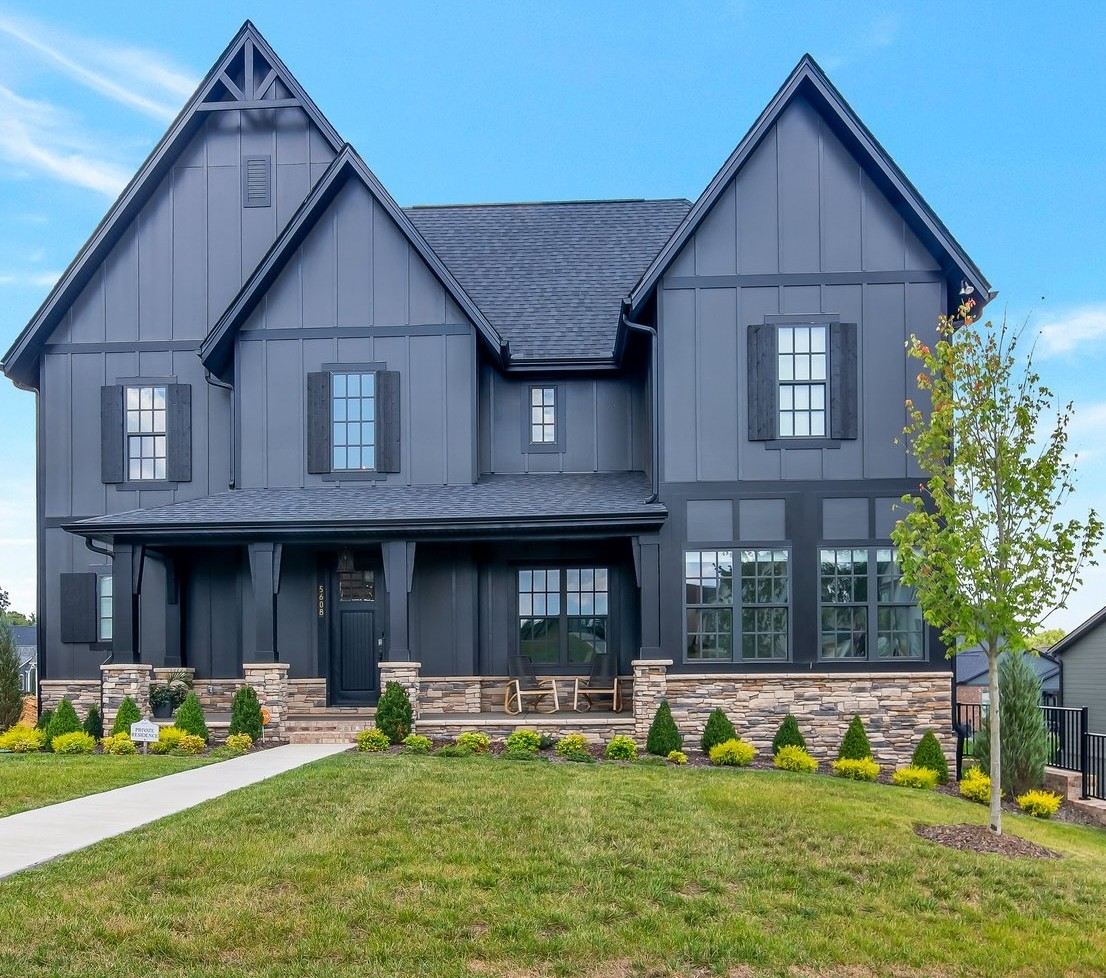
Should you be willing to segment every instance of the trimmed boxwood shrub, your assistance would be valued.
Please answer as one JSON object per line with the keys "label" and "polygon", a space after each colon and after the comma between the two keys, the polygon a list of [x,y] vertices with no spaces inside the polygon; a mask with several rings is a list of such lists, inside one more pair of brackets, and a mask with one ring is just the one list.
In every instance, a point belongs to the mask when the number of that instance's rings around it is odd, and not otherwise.
{"label": "trimmed boxwood shrub", "polygon": [[782,722],[772,742],[773,755],[778,754],[782,747],[794,746],[806,751],[807,747],[806,741],[799,729],[796,717],[789,712]]}
{"label": "trimmed boxwood shrub", "polygon": [[378,702],[375,720],[376,727],[387,735],[391,744],[400,744],[413,729],[413,709],[407,690],[397,682],[389,681]]}
{"label": "trimmed boxwood shrub", "polygon": [[134,701],[130,696],[126,696],[120,706],[115,718],[112,728],[112,737],[121,733],[127,734],[128,738],[131,724],[142,721],[142,715]]}
{"label": "trimmed boxwood shrub", "polygon": [[62,735],[77,732],[83,732],[80,720],[74,708],[68,699],[63,698],[54,713],[46,729],[46,749],[51,751],[53,739]]}
{"label": "trimmed boxwood shrub", "polygon": [[756,752],[754,746],[736,738],[731,739],[711,747],[709,754],[711,763],[720,766],[747,766],[754,758]]}
{"label": "trimmed boxwood shrub", "polygon": [[912,767],[927,768],[936,772],[938,784],[946,784],[949,779],[949,772],[948,763],[936,735],[932,730],[927,730],[914,752],[912,759]]}
{"label": "trimmed boxwood shrub", "polygon": [[737,739],[736,731],[733,725],[722,708],[716,708],[709,716],[701,740],[701,748],[703,752],[709,754],[712,748],[720,744]]}
{"label": "trimmed boxwood shrub", "polygon": [[880,771],[880,765],[870,758],[862,759],[840,759],[833,762],[831,766],[834,774],[839,777],[860,781],[874,782],[878,778]]}
{"label": "trimmed boxwood shrub", "polygon": [[99,707],[93,703],[83,724],[83,731],[98,740],[103,736],[103,728],[102,717]]}
{"label": "trimmed boxwood shrub", "polygon": [[853,716],[838,752],[838,759],[853,759],[858,760],[871,757],[872,753],[869,741],[859,714]]}
{"label": "trimmed boxwood shrub", "polygon": [[189,692],[177,712],[175,723],[176,727],[202,739],[205,745],[209,738],[204,712],[195,692]]}
{"label": "trimmed boxwood shrub", "polygon": [[263,728],[261,708],[255,689],[249,684],[240,687],[236,690],[232,703],[232,712],[230,724],[228,730],[228,735],[247,734],[251,739],[251,744],[262,739]]}
{"label": "trimmed boxwood shrub", "polygon": [[671,752],[680,750],[683,745],[682,737],[676,725],[667,700],[662,700],[657,710],[647,735],[646,748],[647,753],[666,758]]}
{"label": "trimmed boxwood shrub", "polygon": [[774,755],[773,763],[775,767],[784,770],[799,773],[812,773],[818,768],[818,762],[808,754],[805,749],[796,745],[784,745]]}

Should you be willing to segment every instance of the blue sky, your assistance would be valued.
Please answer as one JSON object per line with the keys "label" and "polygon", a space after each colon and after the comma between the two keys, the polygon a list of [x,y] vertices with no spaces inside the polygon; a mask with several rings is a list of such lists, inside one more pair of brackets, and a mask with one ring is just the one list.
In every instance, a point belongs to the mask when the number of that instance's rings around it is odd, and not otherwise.
{"label": "blue sky", "polygon": [[[400,203],[683,196],[694,200],[805,51],[813,55],[1001,293],[989,312],[1040,330],[1036,361],[1045,381],[1077,408],[1071,447],[1080,454],[1078,506],[1106,507],[1106,106],[1099,71],[1106,5],[1092,3],[1045,7],[1035,3],[648,3],[266,3],[14,3],[0,0],[0,348],[7,348],[243,20],[250,16],[344,138],[353,144]],[[0,382],[0,422],[5,448],[0,474],[0,581],[17,608],[30,611],[34,603],[34,397]],[[1050,623],[1072,627],[1106,601],[1106,570],[1090,570],[1084,587]]]}

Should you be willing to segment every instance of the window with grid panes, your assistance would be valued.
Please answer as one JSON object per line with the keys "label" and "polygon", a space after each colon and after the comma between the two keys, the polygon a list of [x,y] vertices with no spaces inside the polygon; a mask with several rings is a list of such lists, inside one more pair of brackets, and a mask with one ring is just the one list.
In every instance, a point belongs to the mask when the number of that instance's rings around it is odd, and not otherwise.
{"label": "window with grid panes", "polygon": [[557,441],[556,418],[556,387],[535,386],[530,388],[530,443],[554,445]]}
{"label": "window with grid panes", "polygon": [[610,576],[607,567],[570,567],[522,569],[518,571],[519,652],[540,665],[565,665],[590,662],[594,655],[607,652],[610,608]]}
{"label": "window with grid panes", "polygon": [[130,481],[146,481],[165,480],[167,476],[167,447],[166,442],[167,386],[130,386],[125,389],[125,403],[127,476]]}
{"label": "window with grid panes", "polygon": [[99,641],[108,642],[112,641],[113,627],[113,577],[109,574],[97,575],[97,635]]}
{"label": "window with grid panes", "polygon": [[824,437],[827,432],[827,384],[828,380],[827,327],[823,325],[778,326],[777,347],[778,411],[778,437]]}
{"label": "window with grid panes", "polygon": [[788,657],[789,635],[789,591],[788,554],[783,550],[742,550],[741,555],[741,659],[784,659]]}
{"label": "window with grid panes", "polygon": [[376,403],[375,374],[371,372],[358,373],[333,373],[331,390],[332,424],[332,469],[336,471],[371,470],[376,469]]}

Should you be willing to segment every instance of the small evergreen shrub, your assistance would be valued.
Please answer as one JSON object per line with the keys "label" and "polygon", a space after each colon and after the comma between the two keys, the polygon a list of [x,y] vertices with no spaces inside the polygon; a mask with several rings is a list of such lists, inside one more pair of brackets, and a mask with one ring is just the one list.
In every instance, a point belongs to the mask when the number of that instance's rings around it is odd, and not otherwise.
{"label": "small evergreen shrub", "polygon": [[667,758],[668,761],[678,766],[687,764],[688,760],[687,756],[683,751],[675,750],[670,752]]}
{"label": "small evergreen shrub", "polygon": [[773,755],[777,755],[783,747],[793,746],[798,747],[805,751],[807,750],[807,744],[798,726],[797,720],[793,714],[788,713],[782,722],[772,742]]}
{"label": "small evergreen shrub", "polygon": [[682,737],[676,725],[667,700],[662,700],[657,710],[647,735],[646,748],[647,753],[666,758],[670,752],[680,750],[683,745]]}
{"label": "small evergreen shrub", "polygon": [[1062,800],[1061,796],[1052,792],[1040,790],[1032,790],[1017,797],[1016,801],[1023,812],[1035,817],[1047,819],[1052,817],[1058,809]]}
{"label": "small evergreen shrub", "polygon": [[430,753],[432,744],[429,738],[415,734],[409,734],[404,740],[402,753],[409,754],[425,755]]}
{"label": "small evergreen shrub", "polygon": [[204,712],[195,692],[189,692],[177,712],[175,723],[176,727],[202,739],[205,745],[209,738]]}
{"label": "small evergreen shrub", "polygon": [[112,728],[112,737],[124,732],[128,737],[131,724],[141,721],[142,716],[135,702],[130,696],[126,696],[121,704],[114,720]]}
{"label": "small evergreen shrub", "polygon": [[101,739],[100,744],[103,753],[114,755],[132,755],[136,754],[136,746],[127,733],[121,732]]}
{"label": "small evergreen shrub", "polygon": [[[1050,756],[1050,741],[1042,712],[1039,707],[1041,691],[1040,680],[1028,659],[1028,654],[1006,651],[999,659],[999,711],[1001,723],[1001,787],[1005,794],[1015,797],[1042,786],[1045,766]],[[976,738],[977,751],[975,756],[980,767],[985,771],[991,770],[991,738],[990,715],[989,711],[985,714]]]}
{"label": "small evergreen shrub", "polygon": [[973,801],[986,805],[990,802],[991,779],[980,767],[974,766],[965,771],[959,783],[959,792],[961,796]]}
{"label": "small evergreen shrub", "polygon": [[860,781],[873,782],[878,778],[880,771],[880,765],[870,758],[861,759],[840,759],[833,762],[831,766],[834,776]]}
{"label": "small evergreen shrub", "polygon": [[236,690],[232,704],[232,712],[230,724],[228,730],[228,735],[248,735],[251,739],[251,744],[262,739],[263,729],[261,706],[254,688],[248,684],[240,687]]}
{"label": "small evergreen shrub", "polygon": [[930,769],[911,766],[895,770],[892,775],[892,783],[899,786],[924,790],[933,790],[937,784],[937,772]]}
{"label": "small evergreen shrub", "polygon": [[614,737],[607,745],[605,752],[605,758],[612,760],[632,761],[637,759],[638,747],[635,741],[630,736],[620,735]]}
{"label": "small evergreen shrub", "polygon": [[701,748],[703,752],[708,754],[713,747],[737,738],[736,730],[722,708],[716,708],[709,716],[701,740]]}
{"label": "small evergreen shrub", "polygon": [[97,745],[95,739],[81,729],[78,731],[61,734],[54,737],[52,745],[53,753],[61,755],[70,755],[91,754]]}
{"label": "small evergreen shrub", "polygon": [[455,742],[457,746],[469,749],[471,753],[478,754],[485,754],[490,752],[490,738],[487,734],[480,732],[464,732],[457,737]]}
{"label": "small evergreen shrub", "polygon": [[83,732],[80,720],[74,708],[68,699],[63,698],[54,713],[46,729],[46,749],[52,749],[52,742],[54,738],[68,733]]}
{"label": "small evergreen shrub", "polygon": [[587,752],[588,746],[587,738],[581,734],[569,734],[557,740],[555,747],[555,752],[560,756],[565,757],[571,752]]}
{"label": "small evergreen shrub", "polygon": [[103,735],[103,728],[102,717],[98,706],[94,703],[90,708],[83,725],[84,732],[88,734],[98,741]]}
{"label": "small evergreen shrub", "polygon": [[234,750],[242,752],[248,752],[253,745],[254,741],[249,733],[242,732],[240,733],[229,733],[225,740],[224,744]]}
{"label": "small evergreen shrub", "polygon": [[54,713],[53,709],[46,709],[40,713],[34,727],[45,732]]}
{"label": "small evergreen shrub", "polygon": [[362,752],[380,752],[387,751],[391,745],[391,740],[385,732],[377,728],[369,728],[359,732],[356,737],[357,751]]}
{"label": "small evergreen shrub", "polygon": [[799,773],[813,773],[818,768],[818,762],[808,754],[805,749],[796,745],[784,745],[776,752],[773,759],[774,766],[779,769]]}
{"label": "small evergreen shrub", "polygon": [[6,730],[18,724],[21,719],[23,710],[23,698],[19,672],[19,658],[12,627],[4,616],[0,613],[0,731]]}
{"label": "small evergreen shrub", "polygon": [[912,759],[912,766],[926,768],[933,770],[937,773],[937,783],[943,785],[948,783],[949,777],[948,763],[934,731],[927,730],[914,752]]}
{"label": "small evergreen shrub", "polygon": [[38,728],[17,724],[0,735],[0,749],[20,753],[37,752],[43,749],[45,741],[45,733]]}
{"label": "small evergreen shrub", "polygon": [[528,729],[518,729],[511,733],[506,740],[506,747],[508,751],[521,750],[537,753],[541,745],[541,739],[537,733]]}
{"label": "small evergreen shrub", "polygon": [[413,728],[413,709],[407,690],[397,682],[389,681],[378,702],[375,721],[377,727],[387,735],[391,744],[400,744]]}
{"label": "small evergreen shrub", "polygon": [[434,752],[434,757],[453,758],[457,758],[470,757],[474,754],[471,748],[456,744],[442,746]]}
{"label": "small evergreen shrub", "polygon": [[539,750],[544,751],[548,751],[554,749],[558,739],[552,734],[544,733],[540,735],[539,742]]}
{"label": "small evergreen shrub", "polygon": [[179,756],[187,756],[198,755],[202,753],[206,747],[206,741],[200,736],[188,733],[185,733],[177,742],[175,746],[171,749],[170,753]]}
{"label": "small evergreen shrub", "polygon": [[756,753],[755,748],[750,744],[736,738],[732,738],[722,743],[713,746],[708,753],[712,764],[720,766],[746,766],[751,763]]}
{"label": "small evergreen shrub", "polygon": [[870,744],[860,716],[857,714],[852,718],[838,753],[838,759],[858,759],[870,758],[872,754]]}

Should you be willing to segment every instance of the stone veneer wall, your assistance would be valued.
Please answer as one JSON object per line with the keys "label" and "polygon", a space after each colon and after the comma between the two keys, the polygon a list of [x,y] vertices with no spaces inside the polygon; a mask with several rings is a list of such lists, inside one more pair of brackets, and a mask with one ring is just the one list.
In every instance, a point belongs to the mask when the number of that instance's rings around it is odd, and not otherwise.
{"label": "stone veneer wall", "polygon": [[325,678],[303,678],[288,680],[288,711],[290,715],[303,716],[328,713],[327,698],[327,682]]}
{"label": "stone veneer wall", "polygon": [[63,698],[68,698],[83,722],[91,705],[100,706],[100,681],[94,680],[44,680],[39,683],[43,711],[56,709]]}
{"label": "stone veneer wall", "polygon": [[270,719],[265,728],[265,736],[279,740],[284,739],[284,726],[288,711],[288,680],[289,664],[276,662],[248,662],[243,664],[244,679],[243,684],[251,685],[255,690],[261,707],[269,711]]}
{"label": "stone veneer wall", "polygon": [[228,715],[231,711],[234,694],[239,686],[244,684],[245,680],[239,679],[204,679],[194,680],[194,690],[206,714],[215,713]]}
{"label": "stone veneer wall", "polygon": [[666,693],[673,716],[687,743],[696,744],[712,709],[723,707],[741,737],[761,750],[769,750],[778,726],[788,712],[794,713],[812,756],[820,760],[834,759],[852,715],[861,715],[877,762],[888,764],[907,765],[924,731],[933,728],[949,758],[955,757],[955,738],[951,729],[951,676],[946,673],[914,673],[877,673],[778,675],[687,674],[670,672],[666,678]]}

